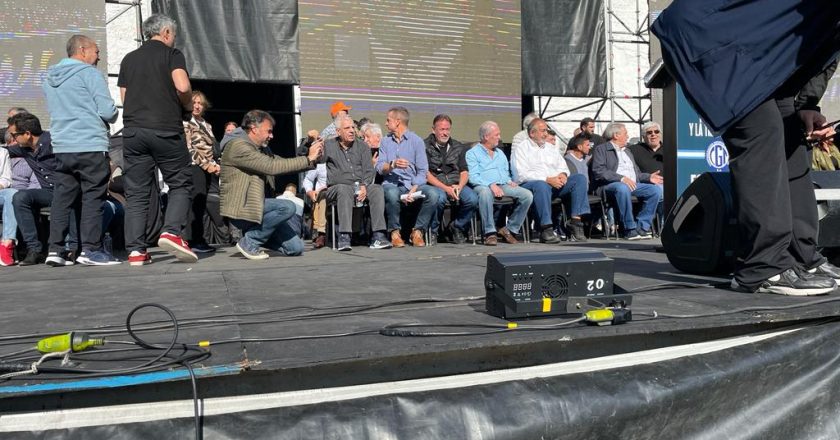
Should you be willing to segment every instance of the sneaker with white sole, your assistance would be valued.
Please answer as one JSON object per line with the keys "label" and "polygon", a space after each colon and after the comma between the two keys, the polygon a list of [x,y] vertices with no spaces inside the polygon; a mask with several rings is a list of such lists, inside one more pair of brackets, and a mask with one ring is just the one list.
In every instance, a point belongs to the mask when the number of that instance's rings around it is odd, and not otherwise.
{"label": "sneaker with white sole", "polygon": [[255,250],[249,250],[243,242],[245,240],[245,236],[238,241],[236,245],[236,249],[246,258],[250,260],[263,260],[269,258],[268,254],[258,248]]}
{"label": "sneaker with white sole", "polygon": [[374,232],[373,236],[373,240],[369,246],[370,249],[389,249],[393,247],[391,243],[383,232]]}
{"label": "sneaker with white sole", "polygon": [[70,266],[74,265],[74,260],[71,252],[67,251],[61,252],[49,252],[44,263],[52,267],[59,267]]}
{"label": "sneaker with white sole", "polygon": [[191,263],[198,261],[198,257],[191,249],[188,243],[179,236],[166,232],[161,234],[157,244],[159,246],[177,258],[180,262]]}
{"label": "sneaker with white sole", "polygon": [[840,284],[840,268],[826,261],[826,262],[818,266],[806,271],[810,274],[815,275],[820,275],[828,277],[833,279]]}
{"label": "sneaker with white sole", "polygon": [[141,266],[153,263],[152,262],[152,259],[150,254],[146,251],[140,251],[134,250],[129,254],[128,261],[130,266]]}
{"label": "sneaker with white sole", "polygon": [[807,274],[809,276],[801,275],[794,269],[789,269],[781,273],[769,278],[753,289],[742,285],[734,279],[731,280],[730,287],[735,290],[752,293],[770,293],[791,296],[808,296],[825,295],[836,289],[837,285],[833,279],[823,276]]}
{"label": "sneaker with white sole", "polygon": [[352,238],[350,233],[340,233],[338,240],[338,244],[337,249],[339,251],[351,251],[352,249],[351,244]]}
{"label": "sneaker with white sole", "polygon": [[105,251],[83,251],[76,260],[77,263],[90,266],[103,266],[118,265],[122,262]]}

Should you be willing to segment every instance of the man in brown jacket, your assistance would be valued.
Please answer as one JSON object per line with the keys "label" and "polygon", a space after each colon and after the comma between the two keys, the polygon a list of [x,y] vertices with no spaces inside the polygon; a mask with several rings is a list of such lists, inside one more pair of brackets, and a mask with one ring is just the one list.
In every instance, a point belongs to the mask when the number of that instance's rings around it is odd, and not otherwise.
{"label": "man in brown jacket", "polygon": [[267,259],[268,255],[259,248],[263,247],[278,251],[288,256],[300,255],[303,251],[303,242],[287,223],[295,214],[295,206],[292,201],[265,197],[266,184],[273,190],[274,186],[273,176],[296,172],[314,167],[322,152],[323,142],[313,143],[308,155],[289,159],[272,156],[260,150],[273,138],[274,119],[266,112],[259,110],[252,110],[245,115],[240,128],[229,134],[233,139],[226,143],[223,154],[220,181],[221,214],[231,219],[232,224],[241,229],[244,235],[235,246],[244,257],[253,260]]}

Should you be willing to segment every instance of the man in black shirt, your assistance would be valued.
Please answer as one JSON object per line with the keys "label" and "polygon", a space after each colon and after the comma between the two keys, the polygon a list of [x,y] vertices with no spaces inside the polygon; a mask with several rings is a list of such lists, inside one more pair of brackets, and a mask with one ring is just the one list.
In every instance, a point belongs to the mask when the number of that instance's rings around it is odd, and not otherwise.
{"label": "man in black shirt", "polygon": [[586,138],[590,139],[590,143],[592,148],[607,142],[607,139],[595,133],[595,122],[593,118],[588,117],[581,120],[579,125],[582,136],[583,134]]}
{"label": "man in black shirt", "polygon": [[640,142],[629,147],[640,170],[645,173],[652,173],[663,170],[663,153],[661,147],[661,129],[659,124],[653,121],[649,121],[642,126],[642,130],[643,140]]}
{"label": "man in black shirt", "polygon": [[450,137],[451,119],[448,115],[440,114],[435,117],[433,121],[432,133],[425,139],[425,146],[429,167],[427,174],[427,181],[438,193],[438,201],[437,210],[431,222],[432,241],[434,242],[446,202],[450,200],[453,206],[458,206],[458,213],[450,225],[449,230],[453,243],[460,244],[465,242],[464,228],[468,226],[477,207],[478,197],[468,185],[469,177],[465,156],[466,146]]}
{"label": "man in black shirt", "polygon": [[175,22],[167,16],[154,14],[143,23],[143,33],[147,41],[138,49],[126,55],[122,62],[118,82],[124,107],[123,122],[126,200],[125,231],[126,247],[129,252],[129,265],[136,266],[152,263],[146,249],[146,219],[149,209],[149,196],[156,181],[154,168],[158,167],[170,189],[163,229],[157,244],[184,262],[196,262],[197,258],[181,235],[186,224],[191,204],[191,171],[189,167],[191,159],[187,149],[181,114],[192,109],[191,88],[184,55],[174,47],[177,28]]}

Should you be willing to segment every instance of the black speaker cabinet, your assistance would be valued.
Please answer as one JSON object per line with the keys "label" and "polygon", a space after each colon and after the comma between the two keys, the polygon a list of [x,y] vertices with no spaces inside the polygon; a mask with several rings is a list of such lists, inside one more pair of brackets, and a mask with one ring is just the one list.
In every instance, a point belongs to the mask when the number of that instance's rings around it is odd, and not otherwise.
{"label": "black speaker cabinet", "polygon": [[661,236],[662,243],[670,263],[676,268],[684,272],[696,274],[730,274],[735,266],[739,238],[737,219],[734,212],[729,173],[704,173],[697,178],[682,194],[676,202],[667,217]]}

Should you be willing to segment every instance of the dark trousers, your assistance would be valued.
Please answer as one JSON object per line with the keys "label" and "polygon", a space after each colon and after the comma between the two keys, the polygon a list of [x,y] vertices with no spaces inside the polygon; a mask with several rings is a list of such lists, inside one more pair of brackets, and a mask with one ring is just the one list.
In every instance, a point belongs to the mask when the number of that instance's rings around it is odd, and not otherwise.
{"label": "dark trousers", "polygon": [[815,247],[818,222],[815,197],[806,147],[803,142],[801,124],[793,107],[793,97],[767,100],[722,135],[730,153],[730,168],[735,202],[742,238],[741,256],[744,262],[736,268],[735,278],[742,285],[756,287],[764,280],[795,266],[810,268],[826,261]]}
{"label": "dark trousers", "polygon": [[[49,252],[62,252],[65,247],[65,239],[70,229],[69,219],[72,212],[80,211],[79,232],[82,251],[99,250],[102,246],[102,206],[106,199],[107,189],[110,173],[110,167],[107,154],[103,152],[87,152],[83,153],[55,153],[56,169],[54,175],[55,183],[51,208]],[[81,207],[76,203],[81,200]]]}
{"label": "dark trousers", "polygon": [[[43,252],[43,247],[38,235],[38,225],[37,220],[40,215],[40,209],[51,206],[53,199],[53,190],[39,188],[37,189],[27,189],[18,191],[13,198],[13,205],[16,219],[25,244],[28,251],[39,252]],[[78,242],[78,224],[75,213],[64,220],[69,222],[69,232],[72,242]],[[50,213],[51,221],[57,221],[58,217],[51,211]]]}
{"label": "dark trousers", "polygon": [[211,185],[212,175],[206,172],[196,165],[189,166],[192,180],[192,200],[190,216],[190,222],[188,223],[184,233],[185,237],[192,245],[206,242],[204,235],[204,219],[207,208],[208,192]]}
{"label": "dark trousers", "polygon": [[153,188],[157,183],[155,167],[160,169],[165,183],[169,186],[168,201],[162,231],[180,236],[186,224],[191,204],[192,178],[189,166],[191,160],[186,146],[184,131],[170,132],[143,128],[127,127],[124,132],[125,190],[126,201],[125,228],[126,247],[129,252],[146,250],[146,228],[150,199],[153,193]]}

